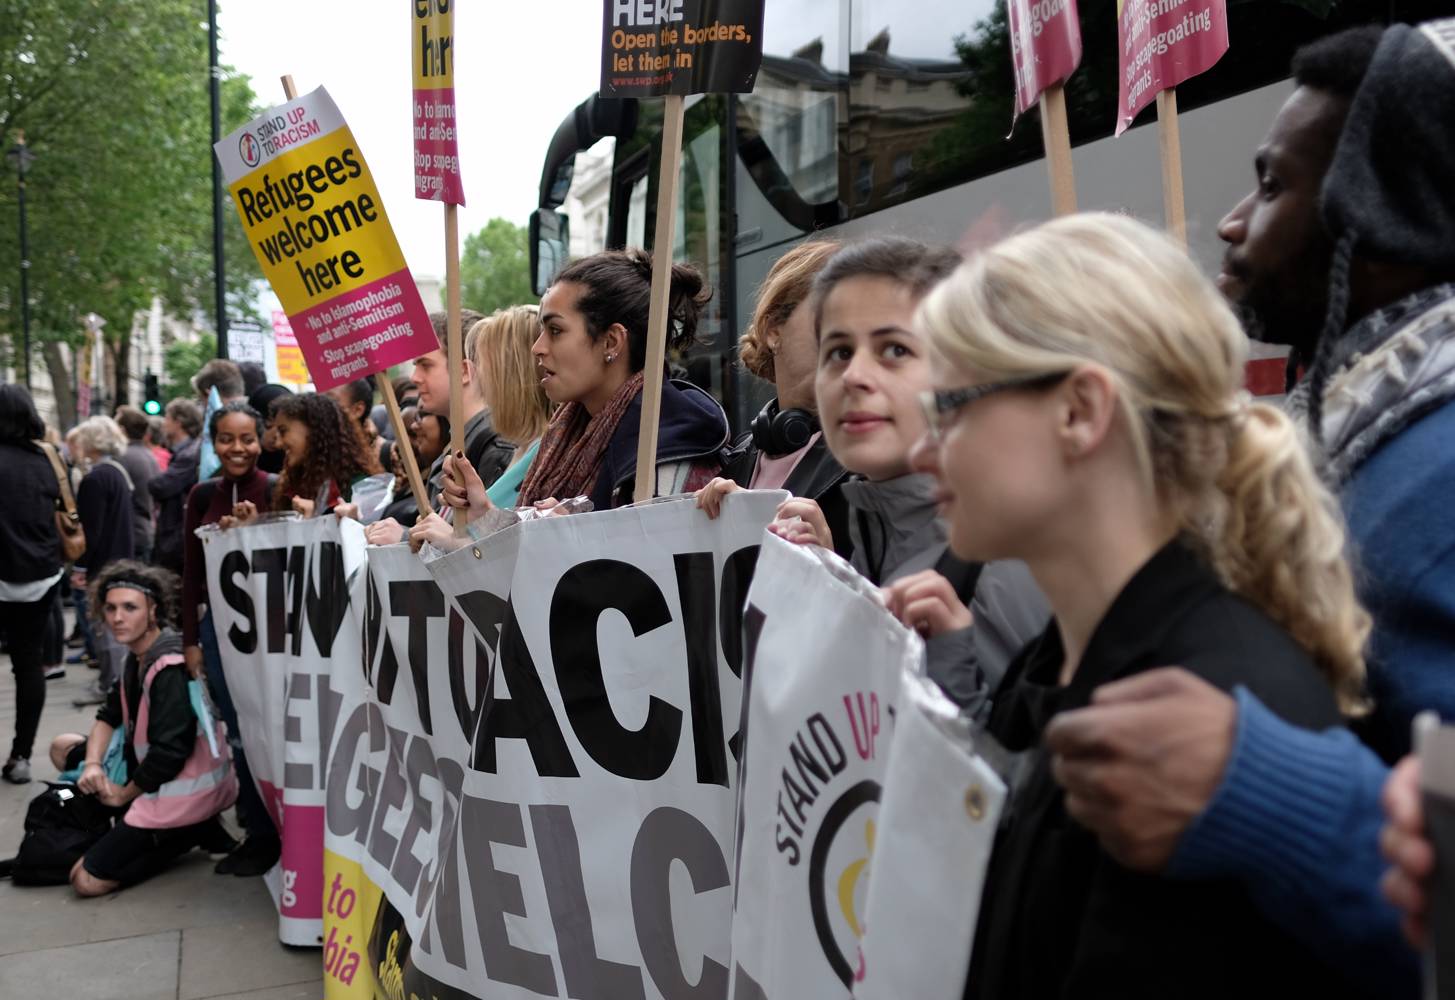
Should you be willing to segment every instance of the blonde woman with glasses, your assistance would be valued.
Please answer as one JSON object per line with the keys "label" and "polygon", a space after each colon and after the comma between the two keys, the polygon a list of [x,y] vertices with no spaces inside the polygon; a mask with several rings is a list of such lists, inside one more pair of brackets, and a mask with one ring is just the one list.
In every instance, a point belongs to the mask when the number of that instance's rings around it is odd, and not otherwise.
{"label": "blonde woman with glasses", "polygon": [[1289,722],[1311,728],[1335,726],[1362,707],[1363,647],[1370,621],[1355,599],[1338,508],[1316,477],[1297,432],[1280,410],[1252,402],[1241,389],[1247,342],[1229,308],[1178,247],[1140,223],[1108,214],[1060,219],[1004,241],[966,264],[926,298],[915,319],[938,355],[934,389],[923,396],[933,429],[916,449],[916,467],[937,474],[952,548],[963,559],[1023,559],[1051,604],[1054,622],[1014,660],[994,702],[988,729],[1010,749],[1030,755],[990,863],[966,995],[997,1000],[1053,996],[1190,997],[1339,995],[1340,989],[1312,956],[1262,917],[1247,890],[1231,881],[1174,881],[1124,870],[1068,812],[1040,736],[1055,714],[1087,704],[1098,685],[1157,667],[1179,664],[1226,690],[1243,685]]}

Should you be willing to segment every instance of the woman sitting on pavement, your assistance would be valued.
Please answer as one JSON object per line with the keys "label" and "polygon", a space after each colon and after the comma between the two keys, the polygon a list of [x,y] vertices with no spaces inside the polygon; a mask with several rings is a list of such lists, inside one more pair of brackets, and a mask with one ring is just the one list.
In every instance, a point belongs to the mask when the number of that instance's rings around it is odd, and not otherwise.
{"label": "woman sitting on pavement", "polygon": [[[839,488],[848,504],[853,567],[883,590],[890,608],[904,623],[927,636],[927,672],[959,706],[982,714],[1011,657],[1046,624],[1046,605],[1022,563],[1002,562],[981,566],[960,561],[947,551],[946,528],[938,516],[934,477],[913,472],[909,453],[928,428],[919,395],[931,385],[929,345],[913,326],[914,310],[925,294],[960,263],[957,252],[897,237],[880,237],[847,246],[829,260],[815,278],[812,295],[817,344],[816,399],[826,441],[835,459],[854,476]],[[793,498],[784,503],[770,529],[791,542],[834,548],[835,537],[821,507],[811,499]]]}
{"label": "woman sitting on pavement", "polygon": [[276,478],[258,468],[263,430],[262,416],[247,403],[233,400],[214,413],[207,431],[220,464],[220,477],[200,482],[189,494],[184,519],[184,571],[182,579],[181,628],[186,663],[192,677],[204,676],[227,732],[239,784],[237,819],[247,834],[244,843],[216,866],[217,873],[242,877],[263,875],[277,862],[281,849],[278,833],[248,770],[236,713],[226,681],[210,611],[203,544],[196,534],[197,528],[212,524],[231,525],[233,512],[243,503],[266,509]]}
{"label": "woman sitting on pavement", "polygon": [[[120,683],[112,688],[88,736],[69,734],[57,737],[51,748],[51,758],[68,768],[82,767],[77,787],[117,811],[116,824],[77,861],[71,872],[71,884],[81,896],[100,896],[151,877],[195,846],[214,854],[232,850],[235,844],[217,817],[237,798],[237,782],[217,724],[218,755],[213,753],[193,707],[181,636],[171,628],[177,606],[177,579],[170,572],[129,560],[114,562],[91,578],[89,605],[99,611],[105,628],[129,651]],[[128,780],[116,784],[102,765],[115,731],[122,730],[121,748]]]}
{"label": "woman sitting on pavement", "polygon": [[988,730],[1012,751],[1029,753],[986,874],[966,996],[999,1000],[1052,996],[1185,997],[1272,997],[1345,995],[1313,956],[1263,918],[1243,887],[1229,880],[1178,881],[1121,868],[1069,814],[1041,735],[1056,714],[1085,705],[1098,685],[1164,665],[1181,664],[1224,689],[1244,685],[1289,722],[1315,729],[1332,726],[1360,704],[1367,617],[1355,599],[1338,508],[1316,476],[1295,428],[1279,409],[1251,402],[1241,388],[1248,343],[1220,294],[1169,239],[1123,216],[1085,215],[1061,219],[1008,239],[969,262],[925,299],[916,318],[941,360],[927,403],[934,435],[915,451],[916,468],[937,473],[953,551],[964,559],[1024,559],[1053,608],[1054,623],[1018,655],[994,700]]}
{"label": "woman sitting on pavement", "polygon": [[813,500],[820,506],[839,555],[848,558],[852,551],[846,502],[839,488],[849,475],[833,456],[820,426],[815,395],[817,352],[811,294],[814,278],[840,248],[834,241],[814,240],[795,247],[774,263],[760,290],[751,323],[739,342],[740,361],[749,373],[774,384],[775,396],[752,422],[750,432],[737,442],[725,458],[723,474],[697,493],[698,505],[715,518],[724,495],[739,489],[784,489],[794,496]]}

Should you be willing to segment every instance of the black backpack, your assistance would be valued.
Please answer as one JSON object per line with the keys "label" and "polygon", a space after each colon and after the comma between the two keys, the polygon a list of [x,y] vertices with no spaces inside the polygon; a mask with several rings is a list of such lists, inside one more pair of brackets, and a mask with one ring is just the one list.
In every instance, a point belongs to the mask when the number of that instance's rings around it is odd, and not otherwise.
{"label": "black backpack", "polygon": [[74,784],[48,783],[47,789],[30,802],[24,825],[25,831],[16,858],[0,864],[9,867],[12,879],[16,885],[61,885],[68,884],[72,867],[112,826],[112,811],[94,796],[81,793]]}

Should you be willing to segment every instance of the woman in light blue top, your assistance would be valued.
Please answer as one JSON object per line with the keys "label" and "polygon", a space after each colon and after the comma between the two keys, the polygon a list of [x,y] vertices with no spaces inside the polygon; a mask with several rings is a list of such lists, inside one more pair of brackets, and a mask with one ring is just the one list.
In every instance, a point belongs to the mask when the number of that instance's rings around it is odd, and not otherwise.
{"label": "woman in light blue top", "polygon": [[515,507],[519,489],[537,453],[541,438],[550,419],[552,405],[542,389],[531,348],[540,331],[537,306],[523,305],[501,310],[475,324],[467,334],[466,350],[476,369],[480,387],[493,427],[500,437],[516,445],[513,461],[487,492],[491,502],[499,508]]}

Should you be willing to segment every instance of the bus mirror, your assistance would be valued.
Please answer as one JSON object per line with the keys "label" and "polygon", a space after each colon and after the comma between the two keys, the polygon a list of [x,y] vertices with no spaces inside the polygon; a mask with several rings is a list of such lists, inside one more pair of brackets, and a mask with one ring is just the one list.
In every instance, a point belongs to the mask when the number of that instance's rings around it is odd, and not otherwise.
{"label": "bus mirror", "polygon": [[530,264],[533,290],[536,295],[542,295],[566,264],[569,250],[569,217],[542,206],[532,213],[529,224]]}

